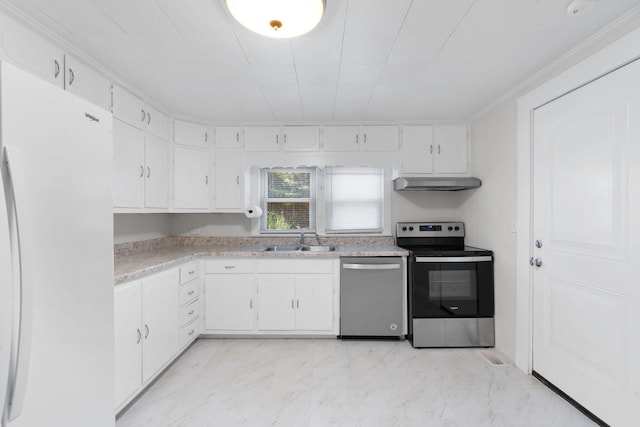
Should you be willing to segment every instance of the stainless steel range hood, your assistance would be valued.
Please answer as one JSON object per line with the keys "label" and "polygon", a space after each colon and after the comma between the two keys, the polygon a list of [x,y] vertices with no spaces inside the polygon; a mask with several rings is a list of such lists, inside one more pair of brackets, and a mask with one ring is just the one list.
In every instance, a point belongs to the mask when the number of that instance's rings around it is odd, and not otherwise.
{"label": "stainless steel range hood", "polygon": [[394,190],[399,191],[456,191],[480,187],[481,183],[480,179],[471,177],[399,177],[394,180]]}

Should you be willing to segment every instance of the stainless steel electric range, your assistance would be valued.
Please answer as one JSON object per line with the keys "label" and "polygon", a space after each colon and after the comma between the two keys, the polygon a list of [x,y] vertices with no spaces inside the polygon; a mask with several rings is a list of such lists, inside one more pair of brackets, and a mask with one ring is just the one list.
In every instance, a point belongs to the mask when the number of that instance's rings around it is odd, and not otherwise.
{"label": "stainless steel electric range", "polygon": [[494,290],[493,253],[489,250],[465,246],[464,241],[465,233],[464,222],[402,222],[396,224],[396,245],[411,252],[408,264],[408,308],[409,339],[414,347],[493,347],[495,343],[494,320]]}

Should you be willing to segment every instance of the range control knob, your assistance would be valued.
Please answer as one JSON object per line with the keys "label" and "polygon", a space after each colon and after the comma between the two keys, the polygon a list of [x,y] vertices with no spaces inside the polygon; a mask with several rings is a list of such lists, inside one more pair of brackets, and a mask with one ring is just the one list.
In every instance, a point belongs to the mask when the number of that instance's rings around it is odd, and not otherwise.
{"label": "range control knob", "polygon": [[413,231],[414,230],[413,226],[410,226],[409,229],[409,231]]}
{"label": "range control knob", "polygon": [[405,226],[403,226],[402,229],[402,231],[407,231],[407,227]]}
{"label": "range control knob", "polygon": [[448,228],[448,231],[452,231],[453,229],[452,225],[451,227],[450,225]]}
{"label": "range control knob", "polygon": [[457,225],[454,229],[456,230],[454,231],[459,231],[460,229],[459,225],[458,227]]}

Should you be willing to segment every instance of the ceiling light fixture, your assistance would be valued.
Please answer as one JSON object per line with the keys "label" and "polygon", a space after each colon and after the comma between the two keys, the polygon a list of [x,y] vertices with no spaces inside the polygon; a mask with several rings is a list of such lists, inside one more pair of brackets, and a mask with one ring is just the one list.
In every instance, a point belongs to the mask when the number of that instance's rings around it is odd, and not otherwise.
{"label": "ceiling light fixture", "polygon": [[310,31],[317,26],[323,16],[325,5],[325,0],[226,0],[227,6],[232,16],[242,25],[252,31],[265,36],[276,38],[290,38],[302,35]]}

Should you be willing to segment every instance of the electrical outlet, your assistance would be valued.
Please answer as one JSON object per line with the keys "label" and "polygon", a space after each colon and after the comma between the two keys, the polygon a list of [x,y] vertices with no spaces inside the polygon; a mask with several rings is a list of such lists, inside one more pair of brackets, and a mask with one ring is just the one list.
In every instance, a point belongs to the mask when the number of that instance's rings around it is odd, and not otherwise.
{"label": "electrical outlet", "polygon": [[513,218],[512,217],[511,224],[511,232],[513,233],[517,233],[518,231],[517,219]]}

